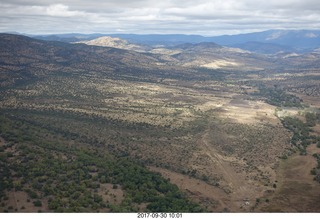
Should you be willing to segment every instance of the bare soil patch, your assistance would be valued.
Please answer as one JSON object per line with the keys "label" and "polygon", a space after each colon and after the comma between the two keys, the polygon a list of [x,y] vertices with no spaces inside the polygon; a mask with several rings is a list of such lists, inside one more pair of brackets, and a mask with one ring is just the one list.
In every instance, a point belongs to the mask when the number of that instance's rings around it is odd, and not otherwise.
{"label": "bare soil patch", "polygon": [[50,212],[49,208],[48,207],[48,201],[46,198],[42,198],[41,201],[42,205],[43,206],[39,207],[34,206],[33,201],[36,201],[34,200],[29,198],[27,193],[23,191],[16,191],[15,190],[8,192],[7,195],[9,199],[8,200],[4,202],[9,212],[24,212],[28,213],[35,212]]}
{"label": "bare soil patch", "polygon": [[319,96],[310,96],[299,93],[295,93],[293,94],[297,96],[302,99],[303,99],[303,101],[304,103],[314,107],[320,108],[320,105]]}
{"label": "bare soil patch", "polygon": [[115,185],[108,183],[104,183],[106,184],[100,184],[100,188],[98,190],[98,194],[102,196],[104,202],[110,203],[113,204],[119,204],[123,201],[124,197],[124,195],[123,191],[119,185]]}
{"label": "bare soil patch", "polygon": [[166,169],[157,167],[149,166],[150,171],[158,172],[165,178],[170,179],[170,182],[176,185],[190,197],[194,200],[199,203],[203,206],[207,208],[207,210],[215,212],[222,212],[226,208],[231,209],[235,208],[231,202],[230,204],[230,199],[229,195],[222,190],[222,189],[215,186],[210,185],[206,183],[201,180],[193,178],[189,176],[185,175]]}
{"label": "bare soil patch", "polygon": [[238,123],[251,124],[258,124],[256,123],[265,124],[272,124],[274,125],[279,124],[279,120],[274,116],[275,107],[260,101],[252,101],[240,99],[232,99],[229,103],[225,104],[221,107],[221,108],[225,111],[221,113],[221,116],[228,119],[231,119]]}
{"label": "bare soil patch", "polygon": [[315,145],[312,145],[307,148],[308,155],[304,156],[296,154],[290,157],[286,160],[282,162],[279,168],[278,177],[278,186],[273,195],[265,195],[266,198],[270,199],[269,204],[265,203],[259,207],[261,211],[272,212],[320,212],[320,184],[313,180],[313,176],[309,173],[311,169],[316,166],[316,159],[311,155],[315,152],[320,152],[320,149],[315,147]]}

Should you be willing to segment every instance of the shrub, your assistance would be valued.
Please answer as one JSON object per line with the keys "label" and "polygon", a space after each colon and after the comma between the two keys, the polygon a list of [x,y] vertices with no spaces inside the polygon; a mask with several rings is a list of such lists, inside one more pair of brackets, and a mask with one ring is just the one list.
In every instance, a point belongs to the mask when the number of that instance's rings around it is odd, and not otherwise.
{"label": "shrub", "polygon": [[43,206],[42,205],[42,202],[39,200],[37,200],[33,202],[34,206],[39,207]]}

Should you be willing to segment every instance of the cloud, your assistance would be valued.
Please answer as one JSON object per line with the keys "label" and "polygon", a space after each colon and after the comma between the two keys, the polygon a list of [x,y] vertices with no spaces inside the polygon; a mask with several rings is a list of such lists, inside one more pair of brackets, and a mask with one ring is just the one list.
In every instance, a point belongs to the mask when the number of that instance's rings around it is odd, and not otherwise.
{"label": "cloud", "polygon": [[87,13],[79,11],[71,11],[67,5],[59,4],[53,4],[55,5],[50,5],[47,7],[46,8],[46,14],[50,16],[66,17],[81,16],[85,16]]}
{"label": "cloud", "polygon": [[212,35],[240,33],[270,29],[309,29],[320,28],[320,5],[317,0],[270,0],[266,1],[248,0],[138,0],[110,0],[106,1],[94,0],[60,0],[56,1],[46,0],[2,0],[0,4],[0,31],[17,31],[27,33],[43,34],[47,33],[80,32],[86,33],[93,32],[114,33],[118,32],[137,33],[178,33]]}

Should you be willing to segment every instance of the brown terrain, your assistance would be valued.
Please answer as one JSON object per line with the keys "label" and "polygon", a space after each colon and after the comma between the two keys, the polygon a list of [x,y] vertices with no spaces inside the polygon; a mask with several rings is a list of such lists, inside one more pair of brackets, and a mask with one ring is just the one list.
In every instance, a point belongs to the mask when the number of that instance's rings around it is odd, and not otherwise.
{"label": "brown terrain", "polygon": [[[319,182],[314,181],[310,171],[317,166],[317,161],[312,155],[320,152],[315,142],[306,148],[307,153],[303,157],[290,143],[293,133],[283,126],[282,120],[287,116],[302,119],[305,112],[316,111],[320,106],[318,81],[312,77],[319,77],[319,72],[313,72],[311,76],[305,71],[289,74],[262,70],[276,68],[268,58],[261,60],[253,54],[238,50],[221,47],[214,44],[151,50],[150,53],[138,53],[138,46],[124,51],[127,42],[116,39],[104,38],[97,41],[81,42],[97,46],[88,46],[81,44],[72,44],[64,45],[24,39],[22,47],[15,48],[12,55],[8,44],[1,53],[2,63],[0,108],[5,118],[12,118],[24,124],[30,124],[56,133],[56,135],[44,134],[49,139],[69,141],[70,145],[80,144],[80,140],[116,157],[127,156],[151,170],[160,174],[178,187],[189,199],[199,203],[201,207],[211,212],[319,212]],[[18,191],[14,189],[6,192],[8,198],[3,205],[11,206],[10,211],[28,212],[51,211],[48,207],[48,198],[39,193],[42,203],[42,207],[35,207],[25,191]],[[104,203],[123,207],[127,211],[125,204],[133,202],[127,195],[126,191],[121,184],[115,183],[100,182],[99,188],[91,191],[101,196]],[[7,158],[16,161],[19,154],[18,147],[14,146],[5,149],[4,153],[13,152],[13,158]],[[138,202],[131,205],[140,211],[145,210],[149,202]],[[56,152],[69,162],[73,160],[72,156],[64,152]],[[312,127],[314,136],[320,136],[320,124]],[[91,178],[102,177],[97,169],[91,173]],[[299,97],[304,101],[302,106],[294,105]],[[70,133],[75,136],[68,140],[60,140]],[[3,39],[11,43],[10,36],[5,35]],[[101,207],[101,211],[109,212],[111,208]],[[2,148],[5,144],[6,139],[0,138]],[[16,42],[22,41],[17,37],[13,37]],[[229,58],[221,59],[226,53]]]}

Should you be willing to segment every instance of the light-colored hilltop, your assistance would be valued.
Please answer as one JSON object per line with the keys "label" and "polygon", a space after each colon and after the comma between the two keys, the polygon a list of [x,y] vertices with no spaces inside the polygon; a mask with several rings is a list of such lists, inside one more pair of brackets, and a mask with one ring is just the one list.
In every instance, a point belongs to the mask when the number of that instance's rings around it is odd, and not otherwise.
{"label": "light-colored hilltop", "polygon": [[89,45],[99,46],[106,47],[110,47],[122,49],[131,50],[139,52],[145,52],[148,48],[145,46],[138,45],[136,44],[132,44],[125,40],[108,36],[104,36],[92,40],[84,41],[80,41],[76,43],[83,43]]}

